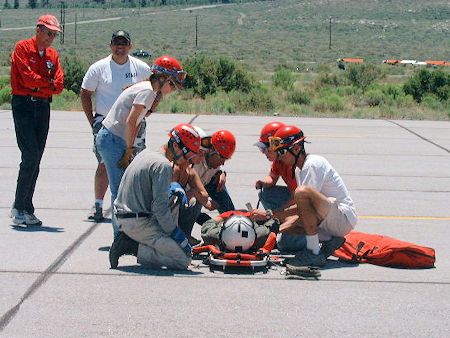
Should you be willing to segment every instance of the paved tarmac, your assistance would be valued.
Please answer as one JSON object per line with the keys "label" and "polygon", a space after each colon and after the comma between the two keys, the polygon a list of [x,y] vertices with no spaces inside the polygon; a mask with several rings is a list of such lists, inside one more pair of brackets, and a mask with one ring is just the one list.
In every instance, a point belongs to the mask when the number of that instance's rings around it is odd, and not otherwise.
{"label": "paved tarmac", "polygon": [[[360,220],[356,230],[385,235],[435,248],[437,257],[436,268],[423,270],[392,269],[367,264],[351,265],[330,260],[318,281],[286,280],[279,269],[272,269],[266,274],[212,272],[198,261],[188,272],[150,270],[137,265],[134,257],[121,258],[118,270],[109,270],[108,249],[112,239],[111,223],[89,223],[85,219],[93,201],[93,176],[97,161],[91,151],[92,135],[83,113],[53,111],[49,136],[34,199],[37,215],[45,222],[41,228],[14,227],[8,215],[14,194],[20,157],[10,111],[0,111],[0,258],[0,337],[94,337],[101,336],[168,337],[181,336],[214,337],[449,337],[450,293],[450,122],[293,118],[276,118],[301,127],[311,142],[306,150],[325,156],[342,176],[356,205]],[[156,150],[167,138],[167,131],[177,123],[192,121],[206,130],[230,129],[238,138],[236,155],[225,166],[228,173],[228,187],[237,207],[244,208],[246,202],[258,203],[254,182],[268,172],[269,164],[253,145],[262,126],[275,118],[244,116],[207,116],[155,114],[148,119],[147,145]],[[199,237],[197,226],[194,233]]]}

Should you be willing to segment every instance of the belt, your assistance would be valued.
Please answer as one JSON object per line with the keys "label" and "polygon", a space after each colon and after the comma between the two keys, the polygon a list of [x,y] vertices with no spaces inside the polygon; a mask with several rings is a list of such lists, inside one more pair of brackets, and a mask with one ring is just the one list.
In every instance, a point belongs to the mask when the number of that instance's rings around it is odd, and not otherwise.
{"label": "belt", "polygon": [[43,102],[51,102],[51,97],[47,98],[49,97],[45,98],[41,97],[29,96],[29,99],[34,102],[38,101]]}
{"label": "belt", "polygon": [[133,218],[144,217],[149,217],[150,215],[149,213],[141,212],[134,213],[130,212],[131,213],[117,213],[115,214],[116,218],[121,219]]}
{"label": "belt", "polygon": [[13,95],[16,97],[23,99],[29,100],[33,102],[38,102],[36,101],[43,102],[52,102],[52,97],[38,97],[30,95]]}

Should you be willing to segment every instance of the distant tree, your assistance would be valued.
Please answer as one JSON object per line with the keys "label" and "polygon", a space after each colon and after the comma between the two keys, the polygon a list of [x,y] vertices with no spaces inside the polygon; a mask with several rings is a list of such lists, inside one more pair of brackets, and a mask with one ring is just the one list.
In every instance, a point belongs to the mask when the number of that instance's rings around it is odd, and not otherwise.
{"label": "distant tree", "polygon": [[49,6],[49,0],[41,0],[41,7],[44,8],[48,8]]}
{"label": "distant tree", "polygon": [[6,9],[10,9],[11,7],[11,5],[10,5],[8,0],[5,0],[4,6],[2,6]]}
{"label": "distant tree", "polygon": [[19,0],[14,0],[14,9],[18,9],[19,7]]}
{"label": "distant tree", "polygon": [[381,77],[381,73],[379,69],[375,65],[371,64],[352,64],[347,68],[346,72],[346,76],[350,83],[356,87],[362,89],[363,93],[367,88],[368,86],[376,80]]}
{"label": "distant tree", "polygon": [[405,93],[411,95],[417,102],[421,102],[423,97],[427,94],[433,94],[437,96],[440,100],[444,101],[449,99],[450,95],[450,74],[445,73],[440,70],[434,71],[430,71],[426,69],[420,69],[405,83],[403,88]]}

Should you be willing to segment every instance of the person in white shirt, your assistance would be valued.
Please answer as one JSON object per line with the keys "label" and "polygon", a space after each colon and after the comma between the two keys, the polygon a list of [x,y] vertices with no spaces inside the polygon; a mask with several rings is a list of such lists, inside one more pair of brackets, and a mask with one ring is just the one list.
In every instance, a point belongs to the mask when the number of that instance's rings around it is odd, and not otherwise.
{"label": "person in white shirt", "polygon": [[[83,79],[80,96],[81,98],[82,106],[92,130],[94,138],[93,150],[96,156],[98,163],[94,179],[94,183],[95,203],[88,218],[97,222],[103,221],[103,201],[108,185],[108,179],[105,166],[97,148],[95,140],[96,136],[102,125],[102,122],[116,100],[125,88],[135,83],[142,81],[151,75],[150,66],[146,63],[130,55],[129,52],[132,47],[131,40],[129,33],[123,30],[119,30],[114,32],[110,43],[111,53],[110,55],[96,62],[90,66]],[[141,123],[134,146],[136,154],[145,148],[145,119]],[[95,97],[95,114],[94,112],[93,97]]]}
{"label": "person in white shirt", "polygon": [[345,241],[344,236],[354,229],[358,220],[353,202],[343,181],[337,172],[323,156],[307,154],[304,147],[305,137],[301,129],[294,126],[284,126],[276,131],[273,137],[269,138],[269,148],[277,153],[277,158],[287,166],[292,168],[291,174],[296,180],[298,185],[294,193],[295,204],[285,209],[274,212],[270,210],[264,211],[256,209],[252,210],[252,218],[256,220],[267,218],[277,218],[281,223],[279,231],[285,233],[297,234],[306,236],[306,249],[298,252],[295,257],[288,262],[292,265],[303,266],[324,266],[327,258]]}

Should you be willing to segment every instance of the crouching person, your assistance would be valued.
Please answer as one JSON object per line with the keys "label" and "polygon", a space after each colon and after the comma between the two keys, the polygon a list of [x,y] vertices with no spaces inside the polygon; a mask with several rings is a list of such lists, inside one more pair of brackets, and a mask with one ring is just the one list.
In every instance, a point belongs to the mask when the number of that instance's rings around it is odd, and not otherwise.
{"label": "crouching person", "polygon": [[182,270],[187,269],[191,261],[191,248],[186,237],[177,224],[179,208],[169,205],[168,190],[172,180],[173,170],[173,164],[181,164],[192,161],[197,156],[200,146],[200,136],[190,124],[179,124],[169,132],[169,142],[163,145],[160,152],[145,150],[134,159],[126,170],[120,184],[117,197],[114,203],[115,213],[121,233],[115,238],[109,253],[111,268],[117,268],[119,259],[122,255],[129,254],[136,256],[139,264],[151,266],[157,268],[165,267]]}

